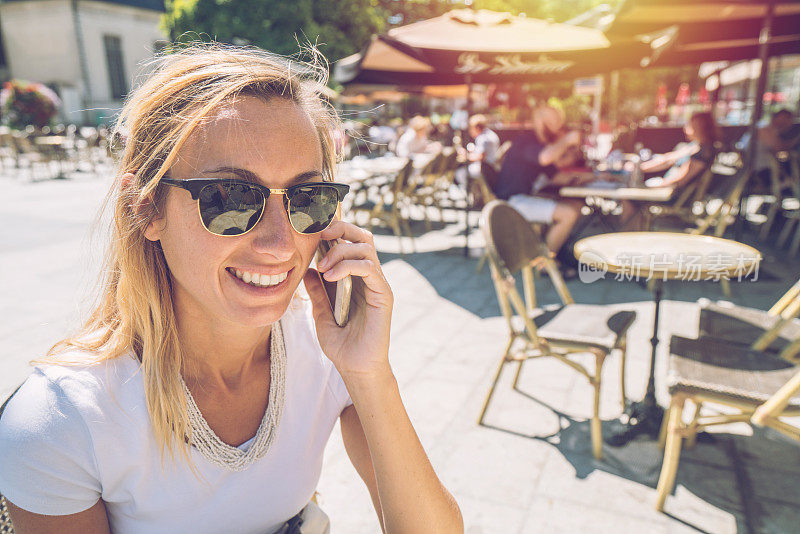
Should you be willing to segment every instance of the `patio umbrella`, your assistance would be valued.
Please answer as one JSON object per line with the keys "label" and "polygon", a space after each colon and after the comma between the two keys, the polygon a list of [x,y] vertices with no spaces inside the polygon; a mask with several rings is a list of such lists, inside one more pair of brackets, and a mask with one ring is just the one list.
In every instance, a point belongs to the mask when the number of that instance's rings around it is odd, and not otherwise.
{"label": "patio umbrella", "polygon": [[655,0],[627,0],[613,16],[593,19],[585,17],[588,21],[597,21],[598,28],[606,31],[610,38],[617,39],[655,31],[674,24],[677,28],[677,35],[668,48],[664,50],[653,63],[660,66],[683,65],[712,61],[733,61],[758,58],[761,52],[760,37],[770,4],[774,6],[769,38],[765,41],[767,57],[800,52],[800,0],[673,0],[668,3]]}
{"label": "patio umbrella", "polygon": [[610,41],[600,30],[483,10],[458,9],[431,19],[392,29],[386,34],[374,37],[364,52],[340,60],[334,67],[334,78],[341,83],[376,83],[402,85],[452,85],[470,83],[528,82],[579,77],[639,64],[641,58],[652,54],[654,49],[666,44],[670,38],[650,35]]}

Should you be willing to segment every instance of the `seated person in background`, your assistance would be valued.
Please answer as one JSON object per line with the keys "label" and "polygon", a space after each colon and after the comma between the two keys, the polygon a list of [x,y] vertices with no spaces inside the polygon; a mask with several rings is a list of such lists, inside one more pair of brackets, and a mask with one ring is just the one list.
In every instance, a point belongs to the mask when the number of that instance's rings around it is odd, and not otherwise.
{"label": "seated person in background", "polygon": [[560,200],[536,196],[536,192],[558,175],[559,167],[565,168],[575,164],[574,153],[569,147],[578,147],[582,138],[577,131],[563,132],[564,120],[560,112],[552,107],[540,105],[533,110],[534,131],[521,134],[515,139],[505,156],[502,167],[497,177],[496,194],[500,199],[506,200],[520,212],[528,221],[550,225],[545,237],[549,249],[555,254],[563,246],[580,215],[582,201]]}
{"label": "seated person in background", "polygon": [[439,144],[429,140],[428,135],[431,128],[431,123],[428,118],[421,116],[415,116],[409,122],[408,127],[398,140],[395,151],[396,155],[402,157],[409,157],[415,154],[433,152],[441,148]]}
{"label": "seated person in background", "polygon": [[779,153],[800,149],[800,124],[795,124],[792,113],[786,109],[782,109],[774,113],[769,124],[759,129],[755,161],[757,172],[757,179],[760,185],[769,191],[772,186],[771,174],[776,162],[783,175],[791,176],[792,171],[791,162],[784,157],[776,160]]}
{"label": "seated person in background", "polygon": [[471,177],[475,178],[481,175],[482,163],[494,165],[496,161],[496,154],[500,144],[499,136],[487,127],[487,118],[483,115],[475,115],[469,118],[469,133],[474,139],[474,148],[466,152],[466,158],[469,163],[467,166],[459,168],[456,173],[456,179],[458,183],[462,185],[466,183],[466,173],[468,172]]}
{"label": "seated person in background", "polygon": [[382,123],[377,119],[372,121],[371,125],[368,130],[368,134],[370,141],[376,145],[374,148],[384,151],[393,143],[397,140],[397,135],[394,128],[388,125]]}
{"label": "seated person in background", "polygon": [[759,129],[758,139],[760,144],[765,148],[775,153],[788,150],[797,149],[800,144],[800,124],[795,124],[792,113],[787,109],[781,109],[774,113],[769,124]]}
{"label": "seated person in background", "polygon": [[656,156],[640,165],[643,173],[650,173],[666,171],[663,177],[647,179],[645,185],[649,187],[674,187],[686,184],[703,174],[712,164],[716,155],[717,130],[712,114],[708,112],[695,112],[684,127],[684,131],[689,143],[679,145],[674,151]]}

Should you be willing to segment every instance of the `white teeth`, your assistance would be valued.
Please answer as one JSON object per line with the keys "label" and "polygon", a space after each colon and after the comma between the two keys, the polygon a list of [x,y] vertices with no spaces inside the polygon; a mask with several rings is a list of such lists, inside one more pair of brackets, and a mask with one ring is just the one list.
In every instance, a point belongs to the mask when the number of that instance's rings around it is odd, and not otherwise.
{"label": "white teeth", "polygon": [[233,269],[236,276],[247,283],[259,287],[267,287],[276,285],[284,281],[288,277],[288,272],[272,275],[253,273],[237,269]]}

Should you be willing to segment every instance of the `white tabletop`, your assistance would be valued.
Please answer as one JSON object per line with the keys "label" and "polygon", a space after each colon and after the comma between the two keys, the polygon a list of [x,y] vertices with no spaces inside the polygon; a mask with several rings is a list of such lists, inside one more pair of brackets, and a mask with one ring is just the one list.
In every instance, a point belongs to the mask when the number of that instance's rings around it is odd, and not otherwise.
{"label": "white tabletop", "polygon": [[594,187],[589,185],[578,187],[562,187],[559,191],[560,196],[575,198],[585,198],[589,197],[610,199],[617,200],[626,200],[650,202],[666,202],[670,200],[674,193],[674,188],[670,187],[659,187],[655,188],[641,187]]}
{"label": "white tabletop", "polygon": [[627,275],[632,278],[641,277],[649,278],[676,279],[691,281],[737,277],[741,278],[756,276],[761,257],[759,251],[747,245],[731,240],[709,236],[666,232],[619,232],[592,236],[579,240],[574,247],[575,256],[580,262],[594,269]]}

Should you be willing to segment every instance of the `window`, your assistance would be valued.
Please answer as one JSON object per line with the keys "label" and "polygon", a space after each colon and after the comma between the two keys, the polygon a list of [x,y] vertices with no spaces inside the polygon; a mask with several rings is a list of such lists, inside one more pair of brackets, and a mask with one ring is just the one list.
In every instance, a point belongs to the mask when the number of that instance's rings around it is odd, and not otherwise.
{"label": "window", "polygon": [[122,56],[121,40],[120,37],[111,35],[104,35],[103,39],[112,98],[116,100],[120,100],[124,98],[128,92],[125,73]]}

